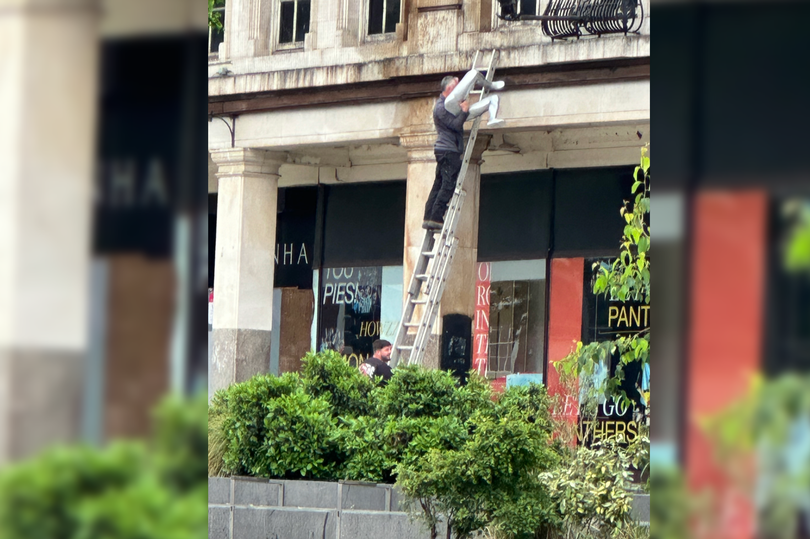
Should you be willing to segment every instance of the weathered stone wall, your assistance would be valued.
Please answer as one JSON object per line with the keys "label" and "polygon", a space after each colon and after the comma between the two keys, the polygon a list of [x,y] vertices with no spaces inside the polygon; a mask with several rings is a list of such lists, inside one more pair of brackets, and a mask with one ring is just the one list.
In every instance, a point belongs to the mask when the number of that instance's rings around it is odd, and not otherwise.
{"label": "weathered stone wall", "polygon": [[[229,0],[226,8],[225,43],[209,63],[209,95],[217,96],[358,83],[421,75],[463,71],[470,68],[475,51],[497,49],[501,51],[499,69],[614,59],[650,57],[649,0],[644,0],[644,21],[639,34],[622,35],[588,36],[575,40],[553,42],[542,34],[539,21],[504,22],[495,17],[496,0],[443,1],[438,3],[413,0],[402,2],[404,13],[395,33],[375,36],[366,36],[363,22],[367,17],[365,10],[368,0],[313,0],[309,32],[300,48],[277,45],[278,2],[255,0]],[[216,75],[224,67],[230,72],[226,77]]]}

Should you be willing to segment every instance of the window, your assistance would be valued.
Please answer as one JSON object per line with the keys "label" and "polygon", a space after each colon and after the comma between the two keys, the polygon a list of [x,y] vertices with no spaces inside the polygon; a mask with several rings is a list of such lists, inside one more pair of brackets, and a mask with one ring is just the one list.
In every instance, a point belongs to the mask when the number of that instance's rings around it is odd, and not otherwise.
{"label": "window", "polygon": [[543,373],[545,314],[545,259],[513,261],[479,262],[476,283],[476,308],[474,322],[473,368],[491,379],[502,378],[510,374],[521,373]]}
{"label": "window", "polygon": [[519,0],[518,5],[518,14],[523,15],[535,15],[539,14],[539,0]]}
{"label": "window", "polygon": [[218,54],[219,45],[224,41],[224,34],[225,12],[224,0],[217,0],[213,9],[211,19],[209,23],[208,50],[209,54]]}
{"label": "window", "polygon": [[299,43],[304,41],[304,36],[309,31],[310,17],[310,10],[311,0],[290,0],[281,2],[280,22],[279,43],[283,44],[288,43]]}
{"label": "window", "polygon": [[400,10],[401,0],[369,0],[368,34],[370,35],[395,32],[397,23],[400,23]]}

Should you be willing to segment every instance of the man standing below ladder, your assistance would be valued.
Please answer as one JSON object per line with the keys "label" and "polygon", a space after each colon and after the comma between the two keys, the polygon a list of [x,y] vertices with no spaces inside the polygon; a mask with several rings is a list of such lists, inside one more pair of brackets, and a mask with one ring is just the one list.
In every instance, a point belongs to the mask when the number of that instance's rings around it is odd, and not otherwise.
{"label": "man standing below ladder", "polygon": [[434,148],[437,164],[435,180],[426,204],[423,228],[437,230],[442,229],[444,216],[453,193],[462,164],[462,156],[464,152],[463,133],[463,124],[468,120],[476,118],[488,110],[489,114],[488,126],[500,126],[504,120],[496,118],[499,104],[498,95],[489,96],[479,101],[471,106],[467,100],[469,93],[479,81],[488,90],[500,90],[505,86],[503,81],[489,82],[474,68],[459,81],[458,77],[446,76],[442,81],[442,92],[434,108],[433,117],[438,134]]}

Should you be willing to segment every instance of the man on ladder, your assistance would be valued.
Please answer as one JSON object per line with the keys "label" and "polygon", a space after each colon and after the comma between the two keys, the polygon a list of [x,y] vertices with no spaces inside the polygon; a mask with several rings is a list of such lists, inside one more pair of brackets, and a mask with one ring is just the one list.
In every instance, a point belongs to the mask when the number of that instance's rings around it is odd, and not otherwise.
{"label": "man on ladder", "polygon": [[504,120],[496,118],[499,104],[498,95],[489,96],[472,105],[466,100],[476,83],[480,83],[488,90],[500,90],[505,86],[503,81],[488,82],[476,69],[472,69],[459,81],[458,77],[446,76],[442,81],[442,92],[434,108],[433,117],[438,134],[434,148],[437,164],[435,180],[426,204],[423,228],[430,230],[441,230],[444,216],[456,185],[457,179],[462,166],[462,156],[464,152],[463,135],[463,125],[468,120],[476,118],[488,110],[489,114],[488,126],[500,126]]}

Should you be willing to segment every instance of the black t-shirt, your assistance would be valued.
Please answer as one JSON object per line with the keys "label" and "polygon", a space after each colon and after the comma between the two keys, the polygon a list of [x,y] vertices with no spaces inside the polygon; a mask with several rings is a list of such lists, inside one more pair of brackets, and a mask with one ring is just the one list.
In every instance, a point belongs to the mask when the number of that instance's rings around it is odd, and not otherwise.
{"label": "black t-shirt", "polygon": [[381,376],[385,382],[389,381],[392,376],[392,371],[388,363],[373,357],[369,357],[360,368],[366,374],[372,377],[376,377]]}

